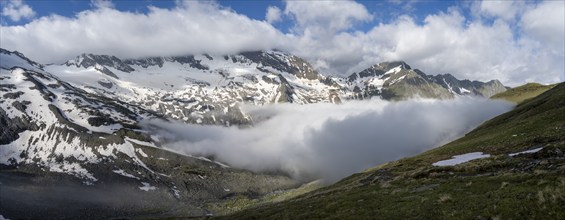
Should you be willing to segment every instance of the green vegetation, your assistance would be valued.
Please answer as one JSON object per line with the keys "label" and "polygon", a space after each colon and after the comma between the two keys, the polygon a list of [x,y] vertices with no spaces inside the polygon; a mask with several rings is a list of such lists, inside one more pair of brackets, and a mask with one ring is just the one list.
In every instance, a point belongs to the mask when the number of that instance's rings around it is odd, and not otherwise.
{"label": "green vegetation", "polygon": [[208,205],[207,209],[212,210],[216,213],[221,214],[227,214],[242,210],[251,208],[256,207],[263,204],[270,204],[285,201],[310,192],[320,188],[321,186],[319,181],[314,181],[309,183],[304,184],[296,189],[276,191],[267,195],[263,197],[257,198],[251,198],[246,195],[235,195],[234,197],[227,200],[224,203]]}
{"label": "green vegetation", "polygon": [[502,99],[516,103],[521,103],[527,100],[537,96],[550,89],[558,84],[548,85],[544,85],[536,83],[528,83],[518,87],[512,88],[504,92],[499,93],[491,97],[491,99]]}
{"label": "green vegetation", "polygon": [[[382,165],[351,176],[331,185],[280,203],[268,203],[223,218],[233,219],[428,219],[565,219],[565,138],[565,83],[561,83],[543,94],[520,104],[513,110],[490,120],[458,140],[416,156]],[[454,166],[436,167],[430,164],[456,155],[479,151],[493,155],[488,158],[474,160]],[[507,154],[540,147],[544,148],[536,153],[524,154],[511,157]]]}

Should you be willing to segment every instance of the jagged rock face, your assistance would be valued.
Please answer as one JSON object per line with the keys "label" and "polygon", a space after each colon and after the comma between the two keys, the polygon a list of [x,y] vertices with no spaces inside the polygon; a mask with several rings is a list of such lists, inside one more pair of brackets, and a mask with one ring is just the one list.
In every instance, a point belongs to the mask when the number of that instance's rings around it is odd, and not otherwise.
{"label": "jagged rock face", "polygon": [[[13,85],[3,91],[3,99],[0,105],[0,123],[3,127],[0,138],[0,163],[7,163],[11,165],[36,163],[54,172],[68,173],[82,179],[89,184],[96,181],[95,177],[82,166],[85,164],[92,164],[119,154],[120,150],[132,149],[132,145],[124,142],[125,135],[117,135],[124,129],[128,127],[134,127],[138,120],[151,114],[142,109],[122,103],[104,99],[81,91],[53,77],[47,73],[17,68],[13,68],[9,70],[1,69],[1,83],[7,85]],[[104,118],[104,123],[97,123],[95,118]]]}
{"label": "jagged rock face", "polygon": [[312,80],[316,80],[324,78],[320,74],[311,67],[311,65],[301,58],[295,56],[282,53],[246,52],[241,54],[241,55],[250,60],[256,63],[259,63],[264,66],[273,68],[281,72],[284,72],[292,74],[300,78]]}
{"label": "jagged rock face", "polygon": [[[323,102],[334,102],[336,97],[340,100],[377,97],[393,100],[399,100],[417,97],[446,99],[461,95],[489,96],[505,90],[498,80],[485,83],[476,81],[459,80],[448,74],[444,75],[429,76],[401,61],[380,63],[345,78],[323,76],[313,69],[304,59],[288,54],[275,51],[243,52],[237,55],[214,56],[206,54],[194,56],[156,57],[121,60],[113,56],[93,55],[83,55],[66,63],[67,67],[72,65],[80,68],[75,70],[55,65],[47,66],[47,70],[66,80],[71,80],[59,72],[82,72],[86,68],[110,77],[98,77],[97,83],[75,82],[78,86],[89,92],[94,92],[107,97],[142,106],[171,118],[191,123],[204,123],[226,125],[237,123],[249,123],[251,119],[244,117],[240,118],[226,119],[225,115],[244,115],[233,111],[238,111],[237,103],[250,103],[256,105],[284,102],[301,104]],[[139,78],[161,83],[161,85],[135,81]]]}
{"label": "jagged rock face", "polygon": [[485,97],[491,97],[496,94],[506,91],[508,88],[501,83],[500,81],[496,80],[492,80],[483,84],[482,86],[478,87],[477,88],[478,94],[480,94]]}
{"label": "jagged rock face", "polygon": [[406,69],[410,71],[411,67],[405,63],[401,61],[397,61],[399,62],[385,62],[376,64],[356,74],[355,73],[351,75],[350,74],[349,81],[354,81],[359,78],[373,77],[377,77],[381,76],[387,72],[388,71],[396,67],[400,66],[401,69]]}
{"label": "jagged rock face", "polygon": [[506,91],[506,87],[505,87],[497,80],[493,80],[486,82],[475,81],[465,80],[459,80],[450,74],[441,74],[434,76],[430,76],[431,80],[439,84],[443,87],[447,89],[454,94],[463,95],[469,94],[481,96],[486,97],[490,97],[495,94]]}
{"label": "jagged rock face", "polygon": [[[114,195],[105,195],[113,198],[131,196],[140,200],[158,202],[141,204],[119,210],[100,210],[115,218],[115,213],[143,213],[148,209],[163,212],[168,210],[184,216],[202,216],[210,213],[203,204],[216,204],[231,196],[252,195],[258,196],[274,191],[296,187],[298,182],[284,175],[257,174],[235,169],[203,157],[192,157],[175,154],[160,148],[160,137],[150,135],[140,130],[138,123],[145,118],[161,118],[161,115],[145,108],[95,93],[90,93],[61,80],[31,63],[26,66],[35,70],[11,66],[2,58],[3,66],[0,70],[0,150],[0,174],[2,181],[0,192],[3,196],[0,210],[3,214],[31,218],[41,218],[41,212],[26,211],[30,206],[22,206],[20,198],[32,200],[29,204],[37,204],[35,198],[47,198],[58,197],[57,193],[50,194],[52,189],[59,187],[68,190],[76,188],[86,195],[98,195],[111,192],[105,191],[119,188]],[[76,215],[63,215],[59,218],[76,218],[81,216],[80,210],[94,206],[107,207],[114,201],[99,201],[89,198],[77,198],[76,202],[68,200],[53,205],[59,208],[70,206],[77,211]],[[225,119],[246,117],[242,115],[233,116],[226,114]],[[43,188],[32,192],[25,189],[30,187]],[[86,188],[80,188],[80,184],[91,185]],[[23,59],[14,63],[27,62]],[[181,205],[182,209],[176,210]]]}
{"label": "jagged rock face", "polygon": [[284,102],[301,104],[323,102],[334,102],[340,87],[332,78],[320,75],[304,60],[295,56],[276,51],[264,52],[244,52],[238,55],[214,56],[206,54],[195,56],[155,57],[121,60],[113,56],[84,54],[61,65],[50,65],[46,67],[47,71],[87,92],[136,105],[163,115],[166,117],[191,123],[226,125],[247,124],[251,122],[250,118],[241,113],[237,103],[248,103],[256,105]]}
{"label": "jagged rock face", "polygon": [[[39,126],[31,121],[28,117],[23,117],[25,118],[20,117],[12,119],[9,118],[4,110],[0,108],[0,126],[2,129],[0,132],[0,144],[8,144],[19,138],[19,134],[25,131],[35,131],[39,129]],[[26,104],[22,104],[25,108],[16,108],[21,111],[25,109]],[[12,103],[22,103],[20,102],[16,101]]]}
{"label": "jagged rock face", "polygon": [[[201,216],[209,213],[203,204],[214,204],[235,196],[259,196],[274,191],[296,187],[298,182],[285,175],[259,174],[234,169],[202,157],[189,157],[167,152],[159,148],[161,138],[141,132],[137,123],[144,118],[168,118],[182,120],[189,123],[232,125],[249,124],[251,119],[240,111],[237,103],[267,104],[273,102],[305,103],[335,100],[328,95],[331,87],[323,83],[317,76],[308,78],[312,73],[312,69],[292,67],[293,73],[281,72],[273,67],[274,63],[267,65],[253,62],[242,55],[231,55],[229,60],[215,56],[185,56],[128,60],[124,61],[112,56],[92,55],[83,55],[62,65],[42,66],[32,62],[21,54],[3,51],[2,68],[0,72],[0,126],[0,170],[16,170],[37,175],[33,181],[39,181],[51,186],[63,184],[50,182],[51,178],[63,179],[93,186],[87,189],[102,191],[118,184],[123,195],[140,197],[140,200],[160,201],[156,203],[141,205],[146,209],[170,208],[181,205],[184,216]],[[20,182],[3,181],[2,195],[10,195],[28,186]],[[19,206],[0,206],[4,215],[12,211],[20,214]],[[279,58],[287,55],[280,53]]]}
{"label": "jagged rock face", "polygon": [[16,51],[12,52],[6,50],[2,48],[0,48],[0,57],[2,62],[0,64],[0,68],[8,69],[17,66],[33,70],[42,69],[44,66],[29,59],[23,55],[23,54]]}
{"label": "jagged rock face", "polygon": [[70,60],[65,63],[66,66],[76,65],[74,66],[79,67],[87,68],[99,65],[103,67],[111,67],[124,72],[130,72],[135,70],[121,60],[114,56],[99,55],[89,54],[82,54],[74,60]]}
{"label": "jagged rock face", "polygon": [[428,75],[417,69],[413,69],[408,65],[401,61],[396,62],[386,62],[377,64],[357,73],[352,74],[345,80],[340,80],[341,85],[347,88],[345,94],[346,98],[355,99],[369,98],[375,96],[391,100],[401,100],[415,97],[430,98],[447,99],[463,95],[472,95],[485,97],[489,97],[506,89],[499,81],[493,80],[486,83],[477,81],[459,80],[449,74],[439,75],[434,76]]}

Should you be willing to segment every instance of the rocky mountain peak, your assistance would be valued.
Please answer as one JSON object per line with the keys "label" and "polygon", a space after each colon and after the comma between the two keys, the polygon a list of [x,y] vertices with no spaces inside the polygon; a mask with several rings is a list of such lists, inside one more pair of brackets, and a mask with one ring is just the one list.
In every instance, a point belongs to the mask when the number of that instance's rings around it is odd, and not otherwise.
{"label": "rocky mountain peak", "polygon": [[471,95],[487,97],[506,90],[506,89],[499,81],[479,82],[481,81],[460,80],[450,74],[428,75],[420,70],[411,68],[408,64],[403,61],[395,61],[391,62],[382,62],[374,65],[358,73],[354,73],[347,78],[347,83],[353,93],[352,98],[365,98],[375,96],[380,96],[386,99],[405,99],[414,96],[433,98],[451,98],[458,95]]}
{"label": "rocky mountain peak", "polygon": [[0,67],[5,69],[9,69],[13,67],[21,67],[31,69],[41,69],[45,66],[43,65],[38,63],[28,58],[23,54],[17,51],[13,51],[13,52],[0,48],[0,52],[1,60]]}
{"label": "rocky mountain peak", "polygon": [[485,97],[489,97],[495,94],[505,91],[507,89],[497,80],[491,80],[487,82],[476,81],[472,81],[467,79],[460,80],[448,73],[446,74],[441,74],[434,76],[429,76],[430,80],[434,81],[449,91],[454,94],[461,95],[476,95]]}
{"label": "rocky mountain peak", "polygon": [[[115,56],[106,55],[102,55],[88,54],[85,53],[78,56],[75,59],[67,61],[65,64],[67,66],[73,66],[87,68],[91,67],[95,67],[99,65],[106,67],[111,67],[124,72],[131,72],[135,70],[123,61]],[[99,69],[103,69],[100,66]]]}
{"label": "rocky mountain peak", "polygon": [[281,72],[285,72],[290,73],[297,76],[297,77],[312,80],[318,80],[323,78],[308,62],[301,58],[284,52],[278,51],[253,51],[249,52],[244,52],[240,54],[240,55],[253,62],[261,64],[264,67],[269,67]]}
{"label": "rocky mountain peak", "polygon": [[411,68],[408,64],[403,61],[394,61],[392,62],[384,62],[378,63],[366,69],[359,72],[360,73],[355,73],[351,74],[348,78],[349,81],[354,81],[359,78],[372,77],[382,76],[383,75],[387,73],[394,72],[398,72],[404,70],[411,70]]}
{"label": "rocky mountain peak", "polygon": [[382,62],[376,65],[379,67],[379,68],[385,71],[388,71],[394,68],[396,68],[398,67],[403,70],[410,70],[412,69],[406,62],[402,61],[393,61],[391,62]]}

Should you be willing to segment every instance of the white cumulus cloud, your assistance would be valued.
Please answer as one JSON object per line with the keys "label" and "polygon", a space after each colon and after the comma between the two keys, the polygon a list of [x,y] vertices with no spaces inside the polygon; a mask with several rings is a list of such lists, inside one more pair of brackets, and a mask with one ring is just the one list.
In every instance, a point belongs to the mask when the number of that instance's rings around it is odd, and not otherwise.
{"label": "white cumulus cloud", "polygon": [[[513,3],[508,7],[514,7],[514,13],[502,14],[491,8],[492,14],[510,19],[514,16],[523,19],[521,23],[504,19],[496,19],[492,22],[484,22],[481,18],[474,19],[464,17],[460,11],[464,9],[454,7],[446,11],[426,16],[423,22],[415,21],[413,17],[406,15],[401,16],[388,23],[380,23],[368,31],[343,31],[329,32],[319,31],[312,35],[306,22],[303,35],[296,36],[297,53],[316,63],[324,64],[317,67],[324,72],[339,75],[345,75],[360,71],[377,62],[396,60],[403,60],[429,74],[451,73],[457,77],[475,80],[499,79],[506,85],[515,86],[529,82],[553,83],[562,81],[565,68],[563,61],[563,40],[565,36],[563,32],[564,10],[563,1],[554,2],[544,2],[528,7],[519,3]],[[544,19],[536,14],[548,14]],[[316,27],[324,27],[324,25],[312,25]]]}
{"label": "white cumulus cloud", "polygon": [[174,55],[208,53],[217,54],[228,54],[251,50],[271,49],[285,44],[283,34],[266,22],[254,20],[214,4],[188,1],[172,9],[150,7],[148,13],[125,12],[106,7],[80,12],[74,18],[70,18],[54,15],[42,17],[22,26],[7,26],[0,29],[2,36],[2,47],[12,50],[17,50],[42,63],[61,62],[83,53],[110,54],[125,58],[152,56]]}
{"label": "white cumulus cloud", "polygon": [[553,49],[555,53],[563,55],[565,51],[565,1],[548,1],[540,3],[539,5],[533,7],[524,14],[521,21],[522,27],[527,35],[533,38],[539,42],[543,42],[547,49]]}
{"label": "white cumulus cloud", "polygon": [[[397,60],[403,60],[429,74],[451,73],[457,77],[478,80],[500,79],[505,85],[514,86],[533,81],[544,83],[563,82],[565,45],[565,1],[524,2],[518,1],[508,1],[498,2],[484,1],[473,3],[471,8],[457,7],[427,15],[422,21],[408,15],[402,15],[380,23],[371,24],[375,16],[362,4],[352,1],[285,1],[284,9],[272,6],[267,9],[265,20],[255,20],[224,7],[215,2],[179,1],[176,7],[170,9],[151,7],[147,13],[120,11],[106,5],[111,1],[92,1],[101,2],[99,7],[81,12],[72,17],[53,15],[38,18],[23,26],[1,26],[2,48],[19,51],[40,63],[62,62],[82,53],[110,54],[125,58],[206,53],[217,54],[229,54],[253,50],[281,49],[306,58],[322,73],[343,76],[360,71],[378,62]],[[281,20],[283,15],[291,24],[289,34],[277,29],[272,24]],[[8,5],[25,5],[20,1],[10,1]],[[476,16],[464,16],[470,12]]]}
{"label": "white cumulus cloud", "polygon": [[2,9],[2,16],[5,16],[16,22],[21,20],[23,18],[29,19],[35,16],[35,12],[30,6],[26,4],[21,0],[10,0],[6,2],[5,2]]}
{"label": "white cumulus cloud", "polygon": [[266,18],[265,18],[268,23],[273,23],[277,22],[281,20],[281,12],[280,8],[279,8],[275,6],[269,6],[267,9]]}
{"label": "white cumulus cloud", "polygon": [[345,30],[352,28],[357,22],[370,21],[372,16],[363,5],[353,1],[286,1],[285,13],[293,17],[296,21],[295,30],[296,31],[305,35],[312,35],[321,34],[320,38],[327,34],[333,34],[338,31]]}
{"label": "white cumulus cloud", "polygon": [[510,20],[514,19],[517,14],[524,6],[525,2],[521,1],[503,0],[490,0],[488,1],[480,1],[479,4],[480,12],[486,16],[495,17],[499,17],[506,20]]}
{"label": "white cumulus cloud", "polygon": [[91,5],[96,8],[113,8],[115,6],[113,2],[110,0],[91,0]]}

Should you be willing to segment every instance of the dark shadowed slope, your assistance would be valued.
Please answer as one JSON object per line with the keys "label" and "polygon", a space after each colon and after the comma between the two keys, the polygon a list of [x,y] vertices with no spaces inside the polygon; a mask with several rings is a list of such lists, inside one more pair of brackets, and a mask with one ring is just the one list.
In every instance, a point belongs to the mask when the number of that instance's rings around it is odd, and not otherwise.
{"label": "dark shadowed slope", "polygon": [[[382,165],[351,176],[335,184],[281,203],[271,204],[237,213],[227,218],[234,219],[312,219],[317,218],[340,219],[518,219],[565,219],[565,125],[565,83],[561,83],[550,90],[534,98],[519,105],[513,110],[490,120],[460,139],[412,158],[408,158]],[[491,157],[477,159],[451,166],[436,166],[432,164],[455,156],[479,151]]]}

